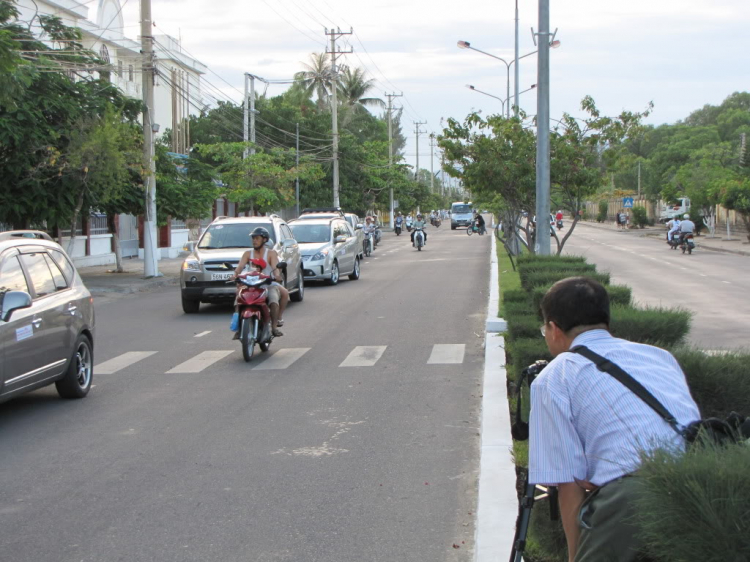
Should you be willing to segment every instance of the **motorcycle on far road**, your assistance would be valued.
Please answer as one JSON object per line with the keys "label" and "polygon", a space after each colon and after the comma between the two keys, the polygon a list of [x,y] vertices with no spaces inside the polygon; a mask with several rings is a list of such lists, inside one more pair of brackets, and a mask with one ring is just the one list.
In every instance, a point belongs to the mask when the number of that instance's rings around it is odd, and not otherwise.
{"label": "motorcycle on far road", "polygon": [[688,233],[683,236],[679,242],[679,246],[683,254],[687,253],[692,255],[692,251],[695,247],[695,245],[692,233]]}
{"label": "motorcycle on far road", "polygon": [[412,221],[411,217],[408,217],[406,220],[406,227],[408,232],[410,233],[412,230]]}
{"label": "motorcycle on far road", "polygon": [[423,229],[420,227],[415,227],[414,240],[414,245],[418,251],[421,251],[425,241]]}
{"label": "motorcycle on far road", "polygon": [[556,224],[558,231],[562,230],[563,228],[563,220],[557,220]]}
{"label": "motorcycle on far road", "polygon": [[667,237],[667,242],[670,247],[670,249],[675,250],[679,247],[680,247],[680,237],[678,232],[674,232],[672,237],[671,240]]}
{"label": "motorcycle on far road", "polygon": [[437,228],[441,226],[441,219],[437,217],[432,217],[431,220],[431,224]]}
{"label": "motorcycle on far road", "polygon": [[467,235],[471,236],[472,234],[477,233],[482,236],[485,232],[485,229],[479,226],[476,220],[475,222],[472,222],[471,226],[467,227]]}
{"label": "motorcycle on far road", "polygon": [[366,257],[370,256],[373,250],[373,233],[365,233],[365,239],[363,243],[363,252]]}
{"label": "motorcycle on far road", "polygon": [[402,230],[402,221],[398,221],[400,217],[396,219],[396,220],[394,228],[394,231],[398,237],[401,234]]}
{"label": "motorcycle on far road", "polygon": [[[256,272],[247,272],[241,274],[234,280],[227,281],[227,283],[236,283],[238,287],[237,299],[239,318],[239,331],[244,361],[249,362],[254,355],[256,342],[262,352],[267,352],[274,337],[272,333],[270,309],[267,303],[267,286],[273,282],[272,277]],[[286,270],[286,263],[280,261],[277,267],[281,270]],[[232,264],[224,264],[231,268]]]}

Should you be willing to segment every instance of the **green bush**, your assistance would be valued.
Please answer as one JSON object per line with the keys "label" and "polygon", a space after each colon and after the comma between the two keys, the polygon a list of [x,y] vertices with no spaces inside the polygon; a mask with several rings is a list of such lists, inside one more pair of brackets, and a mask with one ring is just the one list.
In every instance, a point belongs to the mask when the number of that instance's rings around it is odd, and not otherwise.
{"label": "green bush", "polygon": [[639,493],[636,498],[636,522],[647,545],[647,554],[655,560],[689,562],[732,562],[747,561],[750,549],[750,446],[742,444],[721,447],[708,445],[691,447],[683,456],[661,451],[650,454],[638,472]]}
{"label": "green bush", "polygon": [[535,337],[542,338],[540,330],[541,324],[537,314],[528,314],[513,316],[506,318],[508,324],[507,341],[514,341],[523,338],[533,338]]}
{"label": "green bush", "polygon": [[537,332],[538,336],[533,338],[522,338],[515,340],[506,341],[507,374],[511,380],[516,380],[521,371],[528,366],[538,360],[544,360],[551,361],[552,358],[545,342],[538,330],[540,324],[537,324]]}
{"label": "green bush", "polygon": [[692,316],[689,311],[678,309],[648,308],[635,308],[621,305],[611,307],[611,318],[610,331],[616,337],[635,342],[668,347],[680,344],[688,334]]}
{"label": "green bush", "polygon": [[571,277],[586,277],[591,278],[604,285],[608,285],[610,281],[610,277],[608,273],[599,273],[562,269],[553,270],[533,271],[522,277],[521,282],[522,286],[525,290],[530,291],[535,287],[552,285],[558,281]]}
{"label": "green bush", "polygon": [[603,200],[599,202],[598,209],[597,222],[602,223],[607,221],[608,217],[608,201]]}
{"label": "green bush", "polygon": [[698,350],[684,348],[675,351],[674,354],[684,372],[693,397],[698,405],[703,417],[718,417],[723,418],[733,411],[750,416],[750,354],[733,353],[724,355],[708,355]]}
{"label": "green bush", "polygon": [[[632,301],[632,292],[630,287],[621,285],[604,285],[610,299],[610,304],[613,306],[621,305],[626,306],[630,305]],[[543,298],[547,291],[551,288],[552,284],[551,285],[535,287],[531,292],[533,310],[540,311],[540,306]]]}
{"label": "green bush", "polygon": [[645,207],[633,207],[632,212],[632,223],[639,228],[643,228],[648,225],[649,221]]}
{"label": "green bush", "polygon": [[533,308],[531,302],[531,297],[527,293],[527,300],[524,302],[504,302],[504,319],[509,320],[515,317],[522,316],[532,315],[536,316],[536,312]]}
{"label": "green bush", "polygon": [[513,290],[508,290],[503,293],[503,302],[506,307],[510,303],[524,303],[528,304],[530,302],[530,298],[529,293],[522,289],[511,289]]}
{"label": "green bush", "polygon": [[573,263],[569,262],[527,262],[519,266],[518,270],[522,286],[527,286],[529,276],[533,274],[563,271],[567,272],[571,275],[584,275],[596,273],[596,266],[592,264],[588,264],[583,262],[577,262]]}
{"label": "green bush", "polygon": [[583,256],[575,256],[567,255],[563,256],[547,255],[525,254],[517,257],[516,261],[518,265],[532,263],[546,263],[550,262],[561,263],[579,263],[586,262],[586,258]]}

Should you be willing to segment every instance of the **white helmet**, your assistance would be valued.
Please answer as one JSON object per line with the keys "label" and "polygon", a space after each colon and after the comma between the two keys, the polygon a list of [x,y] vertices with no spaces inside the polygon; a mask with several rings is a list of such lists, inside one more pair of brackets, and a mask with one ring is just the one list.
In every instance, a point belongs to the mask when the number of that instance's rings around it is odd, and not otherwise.
{"label": "white helmet", "polygon": [[684,219],[688,219],[690,218],[688,213],[685,213],[683,217]]}

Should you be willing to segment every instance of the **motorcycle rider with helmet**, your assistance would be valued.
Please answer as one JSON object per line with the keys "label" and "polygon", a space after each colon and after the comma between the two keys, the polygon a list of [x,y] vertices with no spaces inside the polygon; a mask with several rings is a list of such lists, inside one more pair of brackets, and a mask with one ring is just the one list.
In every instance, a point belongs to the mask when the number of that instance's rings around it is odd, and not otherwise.
{"label": "motorcycle rider with helmet", "polygon": [[684,239],[687,234],[693,234],[695,231],[695,224],[691,221],[688,213],[683,215],[683,220],[679,224],[679,229],[680,243],[682,243]]}
{"label": "motorcycle rider with helmet", "polygon": [[679,235],[681,228],[681,222],[677,216],[675,216],[672,222],[672,226],[668,233],[668,242],[672,242],[675,235]]}
{"label": "motorcycle rider with helmet", "polygon": [[[276,251],[265,246],[270,239],[270,235],[267,229],[262,227],[257,227],[251,232],[252,248],[244,253],[234,273],[236,278],[248,268],[253,269],[266,264],[259,272],[273,278],[274,282],[268,286],[268,302],[271,316],[272,332],[275,337],[283,336],[283,332],[278,329],[285,308],[289,299],[289,294],[286,288],[281,284],[283,277],[277,266],[279,261]],[[236,332],[234,339],[239,339],[239,332]]]}
{"label": "motorcycle rider with helmet", "polygon": [[427,237],[426,224],[421,213],[417,213],[416,221],[413,224],[413,229],[411,233],[411,237],[412,245],[415,245],[415,235],[417,229],[422,229],[424,240],[424,244],[426,247]]}

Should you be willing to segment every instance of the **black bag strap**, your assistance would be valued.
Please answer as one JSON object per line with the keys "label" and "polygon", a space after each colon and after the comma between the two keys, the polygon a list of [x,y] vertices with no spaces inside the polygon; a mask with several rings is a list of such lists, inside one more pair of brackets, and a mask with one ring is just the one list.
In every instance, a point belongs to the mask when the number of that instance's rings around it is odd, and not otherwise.
{"label": "black bag strap", "polygon": [[577,346],[569,350],[586,358],[595,363],[598,369],[610,375],[617,380],[637,396],[660,416],[672,427],[675,432],[684,437],[684,431],[680,426],[674,416],[640,383],[616,364],[601,356],[584,346]]}

